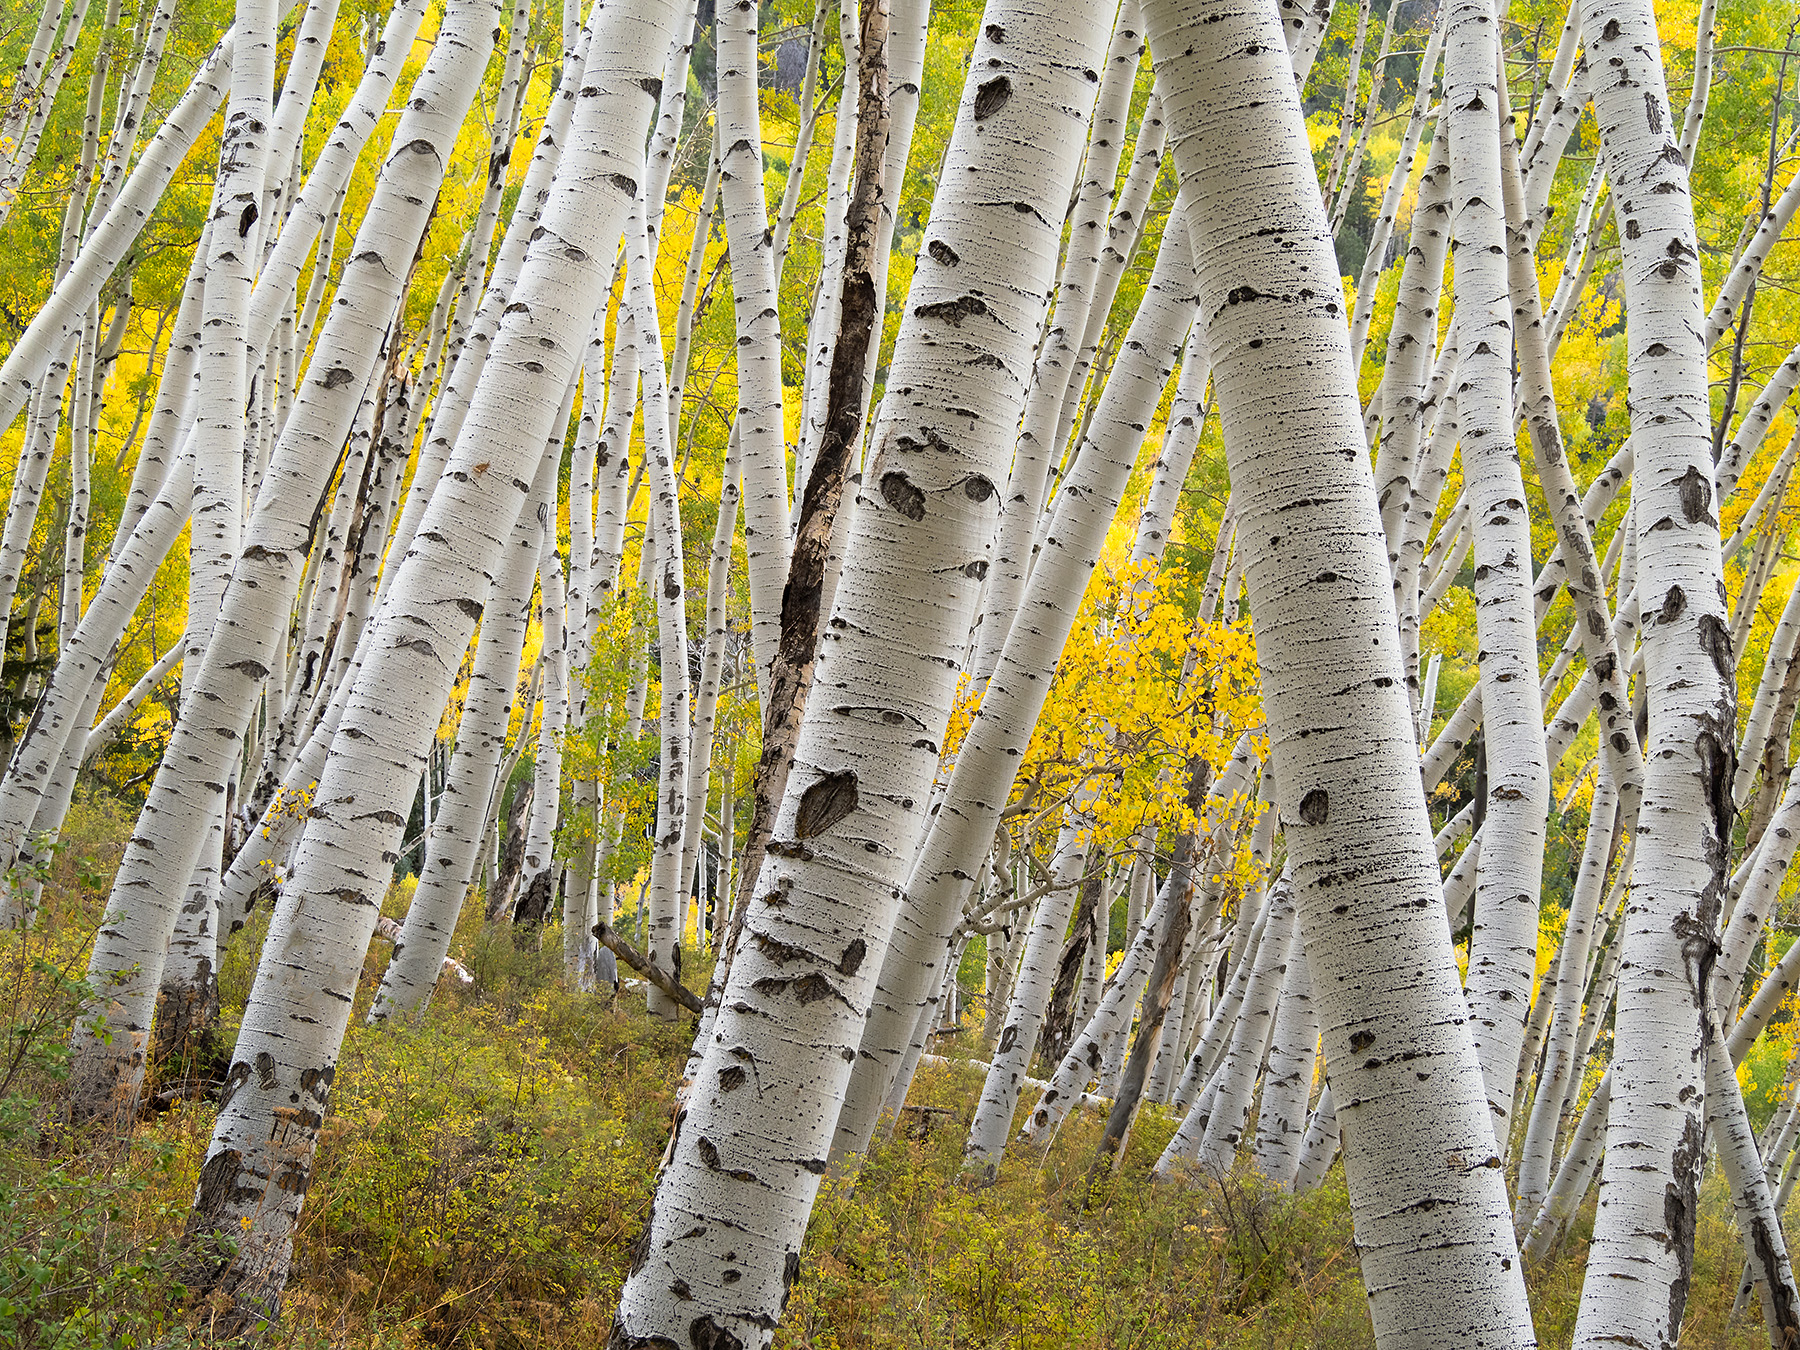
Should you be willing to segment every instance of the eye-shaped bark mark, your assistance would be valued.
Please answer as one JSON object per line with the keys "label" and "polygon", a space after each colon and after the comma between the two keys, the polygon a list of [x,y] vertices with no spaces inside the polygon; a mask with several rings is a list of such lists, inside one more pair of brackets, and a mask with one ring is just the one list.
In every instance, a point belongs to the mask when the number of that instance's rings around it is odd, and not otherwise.
{"label": "eye-shaped bark mark", "polygon": [[1687,602],[1685,593],[1679,585],[1670,587],[1664,598],[1657,617],[1659,622],[1666,624],[1675,622],[1685,610]]}
{"label": "eye-shaped bark mark", "polygon": [[1013,91],[1010,79],[1002,74],[986,81],[978,86],[973,103],[973,117],[978,122],[983,121],[999,112],[1011,99]]}
{"label": "eye-shaped bark mark", "polygon": [[895,470],[884,474],[879,483],[879,490],[884,501],[898,513],[915,522],[922,521],[925,516],[925,494],[902,472]]}
{"label": "eye-shaped bark mark", "polygon": [[1299,807],[1300,817],[1303,822],[1310,825],[1321,825],[1327,822],[1329,811],[1329,795],[1324,789],[1313,789],[1304,796]]}
{"label": "eye-shaped bark mark", "polygon": [[817,837],[849,816],[857,809],[859,799],[857,775],[851,769],[826,773],[803,792],[796,816],[795,833],[801,839]]}
{"label": "eye-shaped bark mark", "polygon": [[1717,526],[1708,509],[1713,497],[1713,486],[1708,476],[1700,471],[1696,466],[1690,465],[1684,475],[1675,484],[1685,519],[1690,524],[1704,523]]}
{"label": "eye-shaped bark mark", "polygon": [[951,267],[958,265],[961,261],[960,256],[951,246],[939,240],[934,240],[927,244],[927,253],[942,266]]}
{"label": "eye-shaped bark mark", "polygon": [[1711,657],[1720,676],[1731,688],[1735,683],[1735,675],[1730,632],[1725,624],[1717,615],[1709,614],[1702,616],[1699,622],[1699,639],[1701,647]]}

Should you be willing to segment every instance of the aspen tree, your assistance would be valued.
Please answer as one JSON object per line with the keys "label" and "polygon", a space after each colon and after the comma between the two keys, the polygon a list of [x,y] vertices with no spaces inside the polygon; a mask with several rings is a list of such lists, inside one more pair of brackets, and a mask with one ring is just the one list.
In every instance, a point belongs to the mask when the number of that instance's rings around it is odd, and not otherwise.
{"label": "aspen tree", "polygon": [[784,436],[778,279],[763,184],[763,156],[758,99],[758,0],[732,0],[718,14],[720,190],[729,253],[737,330],[737,432],[742,448],[744,485],[742,503],[749,573],[752,642],[761,684],[778,648],[782,585],[787,571],[789,540],[789,504]]}
{"label": "aspen tree", "polygon": [[699,1345],[726,1333],[747,1346],[769,1344],[791,1280],[890,923],[891,908],[917,837],[954,691],[955,658],[967,636],[998,504],[1000,438],[1022,411],[1024,374],[1052,275],[1062,206],[1074,184],[1083,128],[1096,91],[1089,79],[1110,31],[1110,13],[1048,11],[1032,0],[998,0],[987,9],[966,84],[863,475],[833,622],[826,633],[788,787],[724,990],[660,1182],[641,1263],[627,1278],[610,1343]]}
{"label": "aspen tree", "polygon": [[[331,472],[396,305],[410,259],[425,225],[456,133],[479,86],[493,27],[481,11],[492,0],[465,0],[451,11],[405,113],[348,267],[356,269],[317,339],[308,382],[269,467],[267,489],[258,495],[232,582],[225,590],[205,657],[195,659],[189,641],[190,687],[205,694],[189,701],[144,808],[143,821],[116,876],[108,913],[89,963],[90,978],[102,989],[110,1035],[102,1040],[90,1018],[78,1025],[72,1097],[78,1111],[93,1112],[135,1094],[142,1069],[142,1044],[174,914],[172,896],[191,876],[206,834],[200,825],[223,798],[224,779],[276,654],[277,639],[302,572],[311,510]],[[195,512],[206,505],[195,486]]]}
{"label": "aspen tree", "polygon": [[514,525],[483,605],[481,633],[444,795],[426,842],[426,855],[413,898],[369,1016],[372,1022],[418,1010],[430,996],[450,945],[457,918],[473,880],[488,802],[498,789],[497,775],[505,744],[520,657],[525,638],[532,585],[545,541],[549,512],[525,511]]}
{"label": "aspen tree", "polygon": [[[537,473],[566,397],[602,301],[611,262],[644,169],[644,141],[654,104],[648,90],[660,70],[678,14],[671,0],[635,0],[594,11],[577,107],[556,177],[494,343],[490,377],[477,388],[443,477],[363,639],[364,657],[341,697],[341,719],[258,968],[189,1224],[187,1241],[200,1271],[188,1285],[231,1295],[234,1325],[252,1326],[271,1314],[287,1277],[293,1234],[351,1003],[340,991],[355,984],[377,914],[369,885],[390,863],[437,719],[417,715],[420,708],[442,709],[473,631],[480,589],[505,542],[493,522],[504,513],[508,528],[532,490],[519,472]],[[233,1234],[238,1250],[227,1262],[214,1248],[220,1234]]]}
{"label": "aspen tree", "polygon": [[1537,674],[1530,529],[1512,425],[1511,373],[1512,317],[1506,272],[1505,219],[1501,188],[1497,26],[1491,0],[1453,0],[1445,29],[1445,96],[1451,167],[1451,229],[1457,242],[1455,289],[1460,343],[1457,397],[1463,461],[1474,528],[1475,587],[1482,676],[1483,722],[1490,786],[1477,886],[1467,988],[1476,1045],[1501,1141],[1511,1129],[1513,1083],[1536,966],[1539,899],[1549,784]]}
{"label": "aspen tree", "polygon": [[[1365,1284],[1377,1338],[1383,1346],[1529,1345],[1533,1338],[1502,1174],[1487,1161],[1498,1156],[1442,912],[1412,728],[1379,513],[1367,461],[1338,276],[1288,63],[1279,57],[1279,20],[1273,3],[1224,16],[1180,0],[1152,0],[1145,11],[1168,124],[1187,192],[1208,342],[1246,561],[1274,770],[1328,1066],[1347,1106],[1338,1113]],[[1239,152],[1246,138],[1268,149],[1252,163]],[[1305,349],[1304,377],[1288,360]],[[1271,250],[1271,231],[1294,247]]]}
{"label": "aspen tree", "polygon": [[1593,98],[1622,243],[1628,378],[1635,459],[1636,582],[1645,618],[1643,651],[1648,713],[1645,784],[1630,900],[1625,911],[1606,1151],[1594,1237],[1573,1344],[1586,1348],[1632,1336],[1647,1344],[1673,1343],[1678,1333],[1691,1267],[1704,1127],[1705,968],[1725,883],[1730,835],[1734,689],[1717,536],[1699,263],[1688,179],[1667,97],[1654,14],[1636,1],[1622,5],[1582,4],[1582,26],[1589,43]]}

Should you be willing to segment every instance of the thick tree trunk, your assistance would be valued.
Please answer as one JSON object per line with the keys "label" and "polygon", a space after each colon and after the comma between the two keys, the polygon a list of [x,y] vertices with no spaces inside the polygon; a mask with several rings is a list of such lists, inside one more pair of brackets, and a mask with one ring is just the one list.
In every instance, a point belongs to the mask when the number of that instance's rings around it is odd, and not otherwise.
{"label": "thick tree trunk", "polygon": [[[613,257],[641,177],[652,96],[680,7],[670,0],[635,0],[594,11],[591,53],[558,176],[495,340],[489,377],[478,387],[447,467],[364,641],[366,654],[345,699],[341,722],[258,969],[189,1224],[190,1289],[228,1294],[233,1311],[223,1322],[250,1327],[273,1313],[287,1276],[294,1232],[356,983],[373,926],[384,867],[404,828],[406,805],[473,628],[485,580],[505,543],[494,522],[517,519],[599,310]],[[227,1261],[218,1244],[229,1233],[237,1250]]]}
{"label": "thick tree trunk", "polygon": [[[1341,287],[1273,2],[1224,16],[1188,0],[1153,0],[1145,9],[1171,137],[1191,204],[1189,215],[1251,598],[1273,763],[1328,1064],[1345,1106],[1339,1114],[1363,1276],[1381,1346],[1526,1346],[1534,1339],[1496,1148],[1438,889],[1384,545],[1341,308]],[[1268,248],[1271,229],[1294,247]],[[1241,153],[1247,143],[1264,147],[1253,162]],[[1290,361],[1305,351],[1304,377]]]}
{"label": "thick tree trunk", "polygon": [[831,1133],[888,935],[893,897],[917,841],[982,570],[982,552],[997,512],[1001,429],[1015,426],[1025,395],[1020,383],[1050,283],[1062,206],[1072,185],[1093,87],[1081,74],[1100,59],[1109,16],[1048,10],[1033,0],[998,0],[986,13],[887,382],[892,393],[877,420],[836,604],[814,687],[829,692],[803,724],[790,781],[714,1022],[702,1031],[704,1055],[665,1168],[637,1267],[626,1281],[613,1346],[768,1344],[792,1279]]}

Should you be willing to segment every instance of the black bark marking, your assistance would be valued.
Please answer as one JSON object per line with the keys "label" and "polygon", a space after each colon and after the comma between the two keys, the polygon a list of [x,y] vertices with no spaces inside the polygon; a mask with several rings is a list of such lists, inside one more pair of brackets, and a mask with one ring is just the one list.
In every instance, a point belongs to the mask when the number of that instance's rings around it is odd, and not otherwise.
{"label": "black bark marking", "polygon": [[796,816],[795,833],[801,839],[817,837],[852,814],[858,807],[857,775],[851,769],[826,774],[808,787],[802,795]]}
{"label": "black bark marking", "polygon": [[914,311],[915,317],[929,319],[940,319],[956,327],[969,317],[986,315],[990,312],[984,301],[978,295],[966,294],[955,299],[917,305]]}
{"label": "black bark marking", "polygon": [[1735,688],[1735,676],[1730,631],[1718,615],[1706,614],[1699,621],[1699,639],[1701,647],[1712,659],[1716,669],[1728,688]]}
{"label": "black bark marking", "polygon": [[858,937],[846,947],[836,967],[839,973],[847,977],[855,974],[865,959],[867,948],[866,942]]}
{"label": "black bark marking", "polygon": [[1013,91],[1010,79],[1002,74],[986,81],[978,86],[973,103],[973,116],[978,123],[997,113],[1010,101]]}
{"label": "black bark marking", "polygon": [[993,483],[984,476],[977,474],[966,478],[963,483],[963,488],[966,498],[977,503],[988,501],[994,495],[996,490]]}
{"label": "black bark marking", "polygon": [[[1690,1115],[1671,1161],[1671,1178],[1666,1185],[1664,1227],[1668,1249],[1676,1255],[1680,1271],[1669,1287],[1669,1330],[1672,1335],[1680,1326],[1691,1278],[1697,1215],[1697,1188],[1703,1153],[1703,1133],[1698,1118]],[[1611,21],[1607,28],[1616,29],[1616,21]]]}
{"label": "black bark marking", "polygon": [[1708,511],[1713,495],[1713,487],[1709,477],[1691,464],[1675,485],[1678,492],[1684,517],[1689,524],[1704,523],[1716,526],[1716,522]]}
{"label": "black bark marking", "polygon": [[736,1090],[745,1084],[748,1076],[743,1067],[739,1065],[730,1065],[720,1072],[719,1079],[720,1090],[728,1093]]}
{"label": "black bark marking", "polygon": [[951,267],[958,265],[961,261],[960,256],[950,245],[938,240],[933,240],[927,246],[927,253],[942,266]]}
{"label": "black bark marking", "polygon": [[691,1322],[689,1330],[690,1342],[694,1350],[744,1350],[744,1343],[710,1316],[702,1316]]}
{"label": "black bark marking", "polygon": [[226,1148],[206,1159],[199,1172],[193,1217],[215,1218],[222,1216],[229,1205],[255,1196],[255,1189],[241,1187],[236,1183],[243,1172],[242,1155],[238,1150]]}
{"label": "black bark marking", "polygon": [[[1796,1308],[1792,1296],[1792,1284],[1770,1277],[1765,1283],[1775,1319],[1777,1335],[1773,1339],[1778,1343],[1791,1347],[1800,1344],[1800,1308]],[[1762,1269],[1772,1275],[1778,1270],[1779,1255],[1773,1236],[1764,1222],[1760,1218],[1752,1223],[1751,1242]]]}
{"label": "black bark marking", "polygon": [[259,217],[259,210],[257,204],[253,201],[243,209],[239,216],[238,231],[239,239],[246,238],[250,230]]}
{"label": "black bark marking", "polygon": [[899,471],[890,471],[882,476],[878,487],[882,496],[889,506],[907,518],[916,522],[925,518],[925,497],[923,491],[912,484],[905,474]]}
{"label": "black bark marking", "polygon": [[277,1086],[274,1057],[267,1051],[260,1051],[255,1058],[254,1065],[258,1087],[263,1090],[271,1090]]}
{"label": "black bark marking", "polygon": [[1686,597],[1684,591],[1678,585],[1669,587],[1658,613],[1658,621],[1665,624],[1674,623],[1686,609]]}
{"label": "black bark marking", "polygon": [[1329,794],[1323,789],[1313,789],[1304,796],[1299,807],[1301,819],[1304,823],[1311,825],[1321,825],[1327,822],[1329,811]]}

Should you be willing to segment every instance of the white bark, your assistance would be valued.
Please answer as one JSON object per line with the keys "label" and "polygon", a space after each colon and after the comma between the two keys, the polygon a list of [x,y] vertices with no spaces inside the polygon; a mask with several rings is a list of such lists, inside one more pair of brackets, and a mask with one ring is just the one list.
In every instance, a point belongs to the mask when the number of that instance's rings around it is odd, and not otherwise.
{"label": "white bark", "polygon": [[370,887],[399,839],[421,762],[473,629],[481,586],[504,545],[504,534],[518,513],[578,366],[644,166],[644,140],[654,103],[648,88],[659,73],[679,10],[673,0],[636,0],[594,11],[580,98],[556,179],[496,338],[488,377],[476,391],[450,461],[364,640],[365,649],[258,970],[199,1186],[189,1237],[230,1232],[238,1247],[229,1269],[209,1269],[206,1283],[231,1296],[244,1323],[266,1314],[279,1296],[351,998],[377,913]]}
{"label": "white bark", "polygon": [[1632,1337],[1652,1346],[1676,1339],[1687,1292],[1703,1152],[1705,991],[1695,944],[1711,945],[1727,871],[1734,696],[1717,537],[1697,244],[1686,168],[1676,145],[1652,9],[1640,0],[1616,4],[1585,0],[1581,13],[1594,75],[1593,101],[1622,237],[1626,335],[1637,488],[1633,499],[1637,588],[1644,614],[1644,685],[1649,703],[1646,772],[1631,902],[1625,917],[1606,1153],[1589,1267],[1573,1344],[1583,1350]]}
{"label": "white bark", "polygon": [[997,826],[1087,584],[1151,419],[1193,319],[1192,263],[1184,224],[1172,221],[1122,358],[1116,366],[1070,480],[1055,504],[1049,542],[1022,595],[1019,616],[999,656],[980,710],[958,753],[957,763],[906,884],[910,902],[898,919],[861,1043],[859,1066],[833,1148],[839,1158],[865,1149],[922,1005],[934,992],[961,899]]}
{"label": "white bark", "polygon": [[[1072,185],[1093,87],[1081,74],[1097,64],[1111,16],[1049,9],[1032,0],[1006,0],[987,9],[961,105],[868,457],[832,625],[825,638],[789,785],[694,1086],[659,1187],[643,1265],[627,1279],[615,1335],[625,1344],[728,1333],[747,1346],[768,1345],[797,1256],[886,940],[892,900],[917,841],[979,582],[982,552],[998,508],[999,442],[1023,407],[1022,378],[1051,279],[1060,210]],[[696,1298],[688,1303],[670,1291],[677,1278]]]}
{"label": "white bark", "polygon": [[742,447],[744,528],[749,574],[752,643],[760,687],[764,687],[778,647],[782,591],[786,578],[790,540],[777,273],[763,187],[763,157],[758,100],[758,0],[738,0],[720,11],[717,23],[721,200],[731,271],[737,333],[736,362],[738,397],[736,429]]}
{"label": "white bark", "polygon": [[1313,1085],[1318,1048],[1318,1023],[1301,935],[1296,924],[1294,944],[1287,961],[1264,1071],[1260,1112],[1252,1153],[1253,1167],[1279,1189],[1293,1190],[1307,1124],[1307,1109]]}
{"label": "white bark", "polygon": [[1511,1129],[1513,1085],[1535,972],[1538,908],[1549,784],[1537,670],[1529,516],[1512,428],[1511,359],[1513,336],[1508,290],[1501,181],[1497,27],[1491,0],[1454,0],[1447,19],[1445,77],[1451,159],[1452,230],[1458,240],[1455,285],[1459,332],[1458,412],[1474,535],[1475,582],[1485,738],[1490,785],[1478,874],[1467,988],[1478,1055],[1502,1147]]}
{"label": "white bark", "polygon": [[[279,656],[279,642],[304,566],[312,508],[328,480],[382,343],[459,128],[480,83],[491,31],[492,0],[466,0],[452,9],[398,126],[392,150],[361,227],[335,303],[317,340],[308,380],[278,445],[248,525],[235,576],[216,607],[216,638],[197,661],[189,641],[188,687],[205,695],[188,699],[113,887],[109,920],[97,938],[88,971],[102,989],[112,1043],[102,1043],[85,1021],[76,1031],[78,1099],[96,1110],[119,1094],[134,1095],[141,1070],[141,1044],[171,922],[169,896],[194,870],[202,835],[196,825],[215,808],[264,681]],[[194,512],[204,511],[197,457]],[[196,441],[210,433],[197,426]]]}
{"label": "white bark", "polygon": [[448,781],[426,842],[426,856],[413,899],[369,1017],[372,1022],[417,1011],[428,999],[447,956],[452,934],[475,873],[481,836],[506,741],[521,652],[528,623],[531,592],[549,518],[540,484],[511,532],[483,606],[481,636],[470,678]]}
{"label": "white bark", "polygon": [[979,683],[992,673],[1020,607],[1025,581],[1031,566],[1031,546],[1047,496],[1047,475],[1063,449],[1055,435],[1094,298],[1107,216],[1123,145],[1124,122],[1143,46],[1137,0],[1126,0],[1120,8],[1104,66],[1084,170],[1071,221],[1067,254],[1058,284],[1055,309],[1032,371],[1032,386],[1019,431],[1001,519],[993,550],[972,674]]}
{"label": "white bark", "polygon": [[[556,889],[557,864],[552,854],[559,817],[562,766],[562,738],[567,723],[569,678],[563,578],[559,559],[553,548],[547,548],[540,566],[540,620],[543,637],[542,658],[546,671],[534,763],[533,807],[526,838],[515,915],[540,923],[549,921]],[[571,934],[564,932],[565,951],[570,946]]]}
{"label": "white bark", "polygon": [[[1416,787],[1416,749],[1385,547],[1366,451],[1337,270],[1274,3],[1223,16],[1193,0],[1152,0],[1146,11],[1169,130],[1191,201],[1190,219],[1259,654],[1273,765],[1328,1064],[1344,1105],[1338,1113],[1359,1249],[1376,1337],[1382,1346],[1527,1345],[1534,1339],[1497,1154],[1446,926],[1437,907],[1437,873],[1424,797]],[[1278,228],[1292,249],[1270,250],[1265,230]],[[1263,148],[1253,161],[1241,152],[1247,142]]]}

